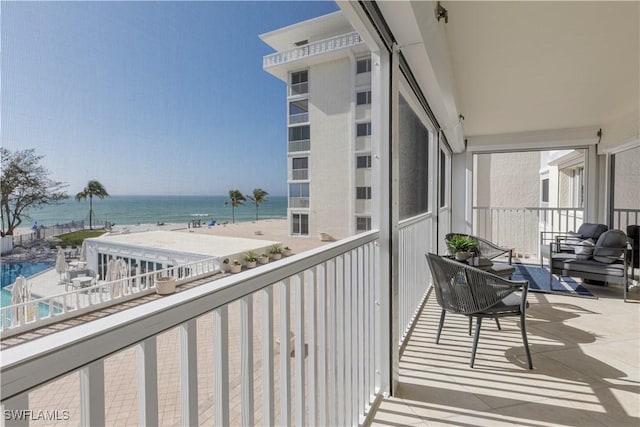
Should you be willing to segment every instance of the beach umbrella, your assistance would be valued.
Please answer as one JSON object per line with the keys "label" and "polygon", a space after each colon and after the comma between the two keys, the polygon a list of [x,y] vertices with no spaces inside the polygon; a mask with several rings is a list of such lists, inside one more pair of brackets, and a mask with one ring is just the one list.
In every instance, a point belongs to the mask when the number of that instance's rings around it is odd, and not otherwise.
{"label": "beach umbrella", "polygon": [[[18,276],[12,287],[11,292],[11,305],[15,305],[23,303],[30,300],[30,287],[25,277],[23,276]],[[16,320],[20,323],[23,323],[24,319],[24,315],[25,311],[23,306],[22,308],[14,308],[12,311],[12,319]]]}
{"label": "beach umbrella", "polygon": [[79,260],[83,262],[85,262],[87,261],[86,257],[86,253],[87,249],[86,246],[86,241],[83,240],[82,247],[81,245],[81,250],[79,256]]}
{"label": "beach umbrella", "polygon": [[55,270],[59,275],[60,273],[60,283],[64,282],[63,281],[63,277],[62,276],[66,273],[67,269],[67,267],[64,250],[60,248],[57,253],[55,266]]}

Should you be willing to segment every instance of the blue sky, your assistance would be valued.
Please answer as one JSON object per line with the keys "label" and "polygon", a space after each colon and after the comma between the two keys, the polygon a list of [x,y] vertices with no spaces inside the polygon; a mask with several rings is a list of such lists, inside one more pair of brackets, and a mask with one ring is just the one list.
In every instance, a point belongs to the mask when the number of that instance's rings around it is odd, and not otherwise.
{"label": "blue sky", "polygon": [[43,161],[53,179],[68,183],[68,192],[73,195],[82,189],[90,179],[98,179],[112,195],[165,194],[214,195],[225,194],[233,187],[247,193],[259,186],[274,195],[286,195],[286,88],[284,83],[262,70],[262,57],[273,50],[258,38],[259,34],[337,10],[337,4],[330,2],[2,2],[1,11],[1,125],[2,145],[12,150],[32,148],[45,157]]}

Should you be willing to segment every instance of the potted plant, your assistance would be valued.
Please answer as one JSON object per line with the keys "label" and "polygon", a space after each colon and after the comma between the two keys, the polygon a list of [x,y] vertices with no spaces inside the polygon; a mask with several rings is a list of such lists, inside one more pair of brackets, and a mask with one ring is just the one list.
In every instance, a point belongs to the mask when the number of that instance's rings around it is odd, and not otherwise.
{"label": "potted plant", "polygon": [[267,264],[269,260],[269,256],[267,253],[263,253],[259,256],[258,261],[261,264]]}
{"label": "potted plant", "polygon": [[282,250],[282,254],[285,256],[289,256],[291,255],[292,251],[288,246],[285,246]]}
{"label": "potted plant", "polygon": [[282,248],[279,244],[275,244],[273,245],[272,245],[269,251],[273,259],[276,260],[281,259],[282,255]]}
{"label": "potted plant", "polygon": [[235,259],[231,262],[230,267],[230,272],[233,273],[239,273],[241,270],[242,264],[236,259]]}
{"label": "potted plant", "polygon": [[176,289],[176,279],[172,277],[158,277],[155,281],[155,288],[157,293],[161,295],[165,295],[174,293]]}
{"label": "potted plant", "polygon": [[455,259],[463,261],[467,259],[472,255],[468,252],[478,246],[477,245],[477,242],[467,236],[461,235],[455,235],[449,240],[447,240],[447,244],[451,247],[455,255]]}
{"label": "potted plant", "polygon": [[256,267],[258,257],[256,253],[252,251],[249,251],[245,253],[244,259],[246,263],[247,268],[252,268]]}

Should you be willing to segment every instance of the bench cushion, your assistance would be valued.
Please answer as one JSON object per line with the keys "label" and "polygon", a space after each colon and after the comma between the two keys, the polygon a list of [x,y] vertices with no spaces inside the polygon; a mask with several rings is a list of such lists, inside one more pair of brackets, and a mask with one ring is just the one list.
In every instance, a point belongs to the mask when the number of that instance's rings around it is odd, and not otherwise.
{"label": "bench cushion", "polygon": [[553,255],[553,261],[552,266],[553,270],[569,270],[574,271],[576,276],[580,276],[580,272],[609,276],[624,277],[624,263],[620,260],[616,261],[613,263],[605,263],[599,262],[594,259],[583,260],[577,259],[574,254],[568,254],[560,253]]}

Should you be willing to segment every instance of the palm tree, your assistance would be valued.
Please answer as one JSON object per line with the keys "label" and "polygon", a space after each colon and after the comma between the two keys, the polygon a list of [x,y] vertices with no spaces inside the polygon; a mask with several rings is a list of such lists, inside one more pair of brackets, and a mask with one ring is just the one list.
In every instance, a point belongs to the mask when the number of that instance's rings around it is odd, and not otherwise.
{"label": "palm tree", "polygon": [[110,196],[104,187],[99,181],[95,180],[90,180],[85,188],[80,192],[76,194],[75,199],[77,201],[86,200],[87,196],[89,198],[90,202],[89,221],[90,229],[92,229],[92,219],[93,217],[92,200],[94,196],[103,199]]}
{"label": "palm tree", "polygon": [[260,188],[258,188],[253,190],[253,196],[251,196],[247,195],[246,197],[255,205],[256,209],[256,222],[258,219],[258,213],[259,205],[268,201],[267,197],[269,193],[264,190]]}
{"label": "palm tree", "polygon": [[236,189],[237,190],[231,190],[229,191],[229,195],[230,203],[232,207],[232,222],[235,223],[235,207],[239,206],[240,205],[244,205],[243,201],[247,201],[245,197],[240,191]]}

